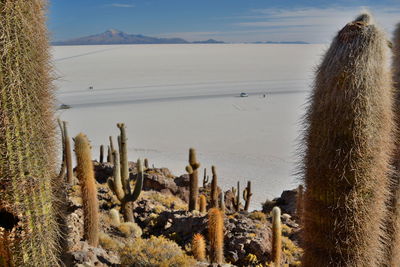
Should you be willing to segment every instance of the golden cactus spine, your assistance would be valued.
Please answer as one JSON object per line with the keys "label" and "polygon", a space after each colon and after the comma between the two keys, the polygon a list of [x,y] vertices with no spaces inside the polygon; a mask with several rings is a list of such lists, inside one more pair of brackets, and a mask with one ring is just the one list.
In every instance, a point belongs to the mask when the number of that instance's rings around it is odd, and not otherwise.
{"label": "golden cactus spine", "polygon": [[211,207],[218,207],[218,180],[216,171],[216,167],[214,166],[212,166],[212,176],[213,174],[211,185]]}
{"label": "golden cactus spine", "polygon": [[190,177],[189,194],[189,211],[192,211],[197,209],[198,189],[198,168],[200,167],[200,163],[197,160],[196,156],[196,152],[194,148],[190,148],[189,153],[189,164],[186,168],[187,172],[188,172]]}
{"label": "golden cactus spine", "polygon": [[223,264],[224,259],[223,253],[224,241],[224,230],[223,213],[217,208],[211,208],[208,213],[208,227],[210,247],[210,259],[211,263]]}
{"label": "golden cactus spine", "polygon": [[304,174],[305,187],[303,217],[303,241],[304,255],[302,261],[303,266],[378,266],[384,251],[381,239],[384,234],[382,230],[386,210],[385,203],[388,197],[390,161],[393,150],[393,90],[388,61],[388,44],[386,36],[372,23],[369,15],[363,15],[344,27],[334,39],[317,71],[309,110],[306,119]]}
{"label": "golden cactus spine", "polygon": [[195,259],[199,261],[205,261],[206,259],[206,245],[204,237],[200,234],[198,233],[194,235],[192,241],[192,252]]}
{"label": "golden cactus spine", "polygon": [[0,233],[0,244],[6,244],[8,263],[12,266],[58,266],[58,237],[59,228],[56,221],[58,209],[55,205],[55,192],[58,187],[57,180],[56,148],[55,141],[56,133],[54,113],[54,90],[52,83],[50,58],[45,17],[47,1],[37,0],[32,1],[20,0],[5,0],[0,2],[0,137]]}
{"label": "golden cactus spine", "polygon": [[81,186],[82,194],[82,200],[84,215],[84,237],[91,246],[97,247],[99,239],[99,208],[97,196],[97,189],[94,176],[94,170],[92,160],[90,143],[84,134],[80,133],[75,138],[75,151],[77,163],[76,172],[77,170],[77,177]]}
{"label": "golden cactus spine", "polygon": [[[396,138],[397,140],[393,159],[394,171],[391,178],[390,193],[391,197],[388,203],[388,214],[385,216],[386,220],[386,230],[389,238],[386,247],[386,255],[383,260],[383,265],[388,266],[395,266],[400,263],[400,142],[400,133],[396,132]],[[400,129],[400,107],[399,109],[400,101],[400,24],[397,24],[394,34],[393,45],[393,62],[392,60],[393,77],[395,88],[395,110],[394,108],[396,118],[397,128]]]}
{"label": "golden cactus spine", "polygon": [[199,198],[199,206],[200,206],[199,210],[201,213],[205,213],[207,210],[207,200],[205,195],[201,194]]}
{"label": "golden cactus spine", "polygon": [[272,258],[275,267],[279,267],[281,264],[282,244],[282,237],[281,216],[281,211],[279,207],[274,207],[272,211]]}

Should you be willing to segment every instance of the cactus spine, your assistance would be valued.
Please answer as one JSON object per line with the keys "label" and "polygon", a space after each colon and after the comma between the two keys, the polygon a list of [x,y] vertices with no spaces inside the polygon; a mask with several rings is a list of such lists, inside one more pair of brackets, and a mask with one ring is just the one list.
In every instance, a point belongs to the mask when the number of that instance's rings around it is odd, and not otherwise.
{"label": "cactus spine", "polygon": [[67,122],[65,121],[63,121],[64,138],[65,144],[64,143],[65,150],[67,177],[67,181],[71,186],[73,183],[73,177],[72,158],[72,154],[70,140],[69,133],[68,135]]}
{"label": "cactus spine", "polygon": [[281,211],[279,207],[274,207],[272,211],[272,257],[274,264],[275,267],[277,267],[281,265],[282,240],[281,217]]}
{"label": "cactus spine", "polygon": [[222,264],[224,259],[223,254],[224,238],[223,217],[223,213],[217,208],[210,208],[208,215],[208,227],[210,247],[210,259],[211,263]]}
{"label": "cactus spine", "polygon": [[197,162],[196,156],[196,152],[194,148],[190,148],[189,153],[189,164],[186,168],[187,172],[188,172],[190,177],[189,196],[189,211],[192,211],[197,209],[198,188],[198,167],[199,169],[201,163]]}
{"label": "cactus spine", "polygon": [[[393,160],[394,170],[391,181],[390,190],[391,196],[388,205],[388,215],[386,215],[386,230],[388,233],[388,243],[386,247],[386,256],[384,259],[383,265],[388,266],[396,266],[400,261],[400,157],[400,146],[399,142],[400,138],[400,133],[396,133],[396,137],[397,141]],[[400,24],[397,24],[394,34],[393,45],[393,76],[395,88],[395,109],[397,120],[397,129],[400,125],[400,110],[399,106],[400,102],[400,33]]]}
{"label": "cactus spine", "polygon": [[200,234],[198,233],[194,235],[192,241],[192,252],[195,259],[199,261],[205,261],[206,257],[206,245],[204,237]]}
{"label": "cactus spine", "polygon": [[212,166],[212,172],[213,176],[211,184],[211,207],[218,207],[218,187],[217,183],[218,183],[217,177],[216,168],[215,166]]}
{"label": "cactus spine", "polygon": [[200,209],[198,210],[202,213],[205,213],[207,209],[207,200],[205,195],[201,194],[199,198],[199,203]]}
{"label": "cactus spine", "polygon": [[142,189],[143,183],[143,168],[140,158],[137,162],[137,170],[138,170],[136,182],[135,187],[132,192],[131,189],[129,180],[124,182],[121,178],[120,166],[120,162],[118,157],[118,153],[114,150],[114,172],[113,179],[108,179],[108,184],[110,188],[116,195],[118,199],[121,203],[121,210],[122,210],[125,222],[134,222],[133,212],[132,208],[129,204],[137,200],[140,195]]}
{"label": "cactus spine", "polygon": [[249,207],[252,194],[251,189],[251,181],[248,181],[247,186],[243,192],[243,198],[245,201],[245,205],[244,210],[247,211],[248,211]]}
{"label": "cactus spine", "polygon": [[385,204],[389,180],[390,158],[393,151],[393,91],[388,64],[388,46],[386,37],[376,26],[371,23],[369,15],[362,15],[356,20],[346,25],[338,34],[333,41],[317,71],[309,110],[306,119],[306,134],[305,138],[306,148],[304,162],[304,179],[306,190],[304,196],[303,223],[303,244],[305,253],[302,262],[303,266],[378,266],[380,260],[383,256],[383,246],[380,237],[384,236],[382,229],[385,216]]}
{"label": "cactus spine", "polygon": [[[5,256],[10,266],[58,266],[57,240],[59,228],[56,222],[57,210],[54,193],[58,187],[56,178],[57,167],[56,160],[56,124],[53,111],[54,103],[49,50],[45,18],[46,1],[6,0],[0,2],[0,137],[0,250],[4,243],[7,251]],[[4,256],[0,252],[0,259]]]}
{"label": "cactus spine", "polygon": [[103,163],[104,159],[104,147],[102,144],[100,147],[100,153],[99,162],[102,163]]}
{"label": "cactus spine", "polygon": [[87,138],[84,134],[80,133],[75,138],[75,151],[77,162],[77,177],[81,186],[84,217],[84,237],[91,246],[97,247],[99,239],[99,208],[97,196],[97,189],[95,181],[91,152],[91,147]]}

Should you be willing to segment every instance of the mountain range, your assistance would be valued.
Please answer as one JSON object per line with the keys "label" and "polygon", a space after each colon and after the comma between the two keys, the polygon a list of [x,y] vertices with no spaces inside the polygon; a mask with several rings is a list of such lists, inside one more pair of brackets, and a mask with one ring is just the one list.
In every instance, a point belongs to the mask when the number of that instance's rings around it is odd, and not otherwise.
{"label": "mountain range", "polygon": [[64,41],[58,41],[51,43],[54,45],[101,45],[124,44],[188,44],[192,43],[199,44],[209,44],[224,43],[224,42],[211,39],[203,41],[190,42],[181,38],[163,38],[151,37],[142,35],[128,34],[118,30],[112,29],[99,34],[82,37],[68,40]]}

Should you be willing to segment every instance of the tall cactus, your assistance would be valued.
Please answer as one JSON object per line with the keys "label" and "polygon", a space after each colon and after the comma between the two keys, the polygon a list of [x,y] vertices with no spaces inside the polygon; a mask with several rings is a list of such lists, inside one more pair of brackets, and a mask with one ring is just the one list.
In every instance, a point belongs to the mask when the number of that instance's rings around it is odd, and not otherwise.
{"label": "tall cactus", "polygon": [[54,105],[50,58],[45,18],[46,0],[2,0],[0,4],[0,164],[0,261],[7,266],[58,266],[57,240],[59,228],[56,222],[57,210],[54,193],[59,186],[54,186],[56,182],[57,172],[55,139],[56,135],[54,112]]}
{"label": "tall cactus", "polygon": [[[392,176],[392,180],[390,188],[391,197],[388,203],[388,214],[385,216],[386,220],[386,230],[387,230],[389,239],[387,244],[386,253],[386,257],[384,257],[383,264],[386,266],[395,266],[400,263],[400,142],[399,144],[400,134],[398,131],[396,137],[397,141],[393,160],[394,170]],[[400,22],[396,27],[394,34],[393,45],[393,76],[395,88],[395,110],[397,118],[397,127],[400,128],[400,107],[399,109],[400,101]]]}
{"label": "tall cactus", "polygon": [[194,148],[190,148],[189,153],[189,164],[186,168],[186,170],[189,174],[190,178],[189,195],[189,211],[192,211],[197,209],[198,188],[198,168],[200,167],[200,163],[197,160],[196,156],[196,152]]}
{"label": "tall cactus", "polygon": [[272,257],[274,264],[275,267],[277,267],[281,266],[282,243],[282,237],[281,216],[281,211],[279,207],[274,207],[272,211]]}
{"label": "tall cactus", "polygon": [[210,247],[210,259],[211,263],[223,264],[224,259],[223,253],[224,241],[224,228],[223,213],[217,208],[210,208],[208,215],[208,227]]}
{"label": "tall cactus", "polygon": [[385,206],[389,181],[390,159],[393,149],[393,91],[388,61],[388,45],[386,37],[372,22],[369,15],[363,15],[354,21],[348,24],[340,31],[333,41],[317,71],[309,110],[306,119],[307,126],[305,139],[306,147],[304,163],[304,179],[306,190],[304,196],[303,225],[303,244],[305,253],[302,262],[303,266],[377,266],[383,255],[382,229],[385,216]]}
{"label": "tall cactus", "polygon": [[212,174],[213,176],[211,184],[211,207],[218,207],[218,182],[217,178],[216,167],[214,166],[212,166]]}
{"label": "tall cactus", "polygon": [[109,136],[109,143],[110,141],[109,150],[109,158],[111,163],[114,162],[113,155],[114,154],[112,154],[115,149],[114,147],[113,140],[112,136]]}
{"label": "tall cactus", "polygon": [[97,189],[94,176],[94,170],[92,161],[91,148],[90,144],[87,138],[84,134],[80,133],[75,138],[75,151],[77,162],[77,177],[81,186],[84,218],[84,238],[88,241],[89,245],[96,247],[98,246],[99,238],[99,208],[97,196]]}
{"label": "tall cactus", "polygon": [[60,129],[62,144],[62,161],[60,171],[58,177],[58,179],[63,179],[65,175],[66,168],[65,147],[65,140],[63,124],[59,118],[57,119],[58,125]]}
{"label": "tall cactus", "polygon": [[67,177],[67,181],[71,186],[74,182],[73,177],[72,156],[72,154],[70,140],[69,133],[68,135],[67,122],[65,121],[63,121],[64,139],[65,144],[64,144],[66,164]]}
{"label": "tall cactus", "polygon": [[110,188],[116,195],[118,199],[121,203],[121,208],[124,218],[125,222],[134,222],[133,212],[132,208],[130,204],[135,201],[140,195],[142,189],[143,183],[143,168],[140,158],[137,162],[137,168],[138,172],[137,174],[137,178],[134,190],[132,192],[130,187],[129,176],[127,181],[123,181],[121,178],[120,165],[118,154],[115,150],[114,153],[114,175],[113,179],[108,179],[108,184]]}
{"label": "tall cactus", "polygon": [[244,210],[247,211],[248,211],[249,208],[252,195],[251,188],[251,181],[248,181],[247,186],[244,190],[243,193],[243,198],[245,202],[245,205]]}

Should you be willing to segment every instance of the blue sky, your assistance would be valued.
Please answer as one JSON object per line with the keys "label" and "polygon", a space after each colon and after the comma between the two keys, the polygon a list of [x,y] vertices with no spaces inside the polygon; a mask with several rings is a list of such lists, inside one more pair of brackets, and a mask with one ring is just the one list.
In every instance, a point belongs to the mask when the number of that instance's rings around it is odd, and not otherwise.
{"label": "blue sky", "polygon": [[162,37],[181,37],[191,41],[213,38],[229,42],[278,41],[304,41],[314,43],[325,43],[329,42],[337,30],[363,10],[368,9],[373,13],[378,24],[390,33],[393,29],[395,24],[400,22],[400,0],[367,0],[363,1],[347,0],[332,1],[320,0],[50,0],[49,25],[53,40],[62,40],[99,33],[112,28],[121,30],[128,33]]}

